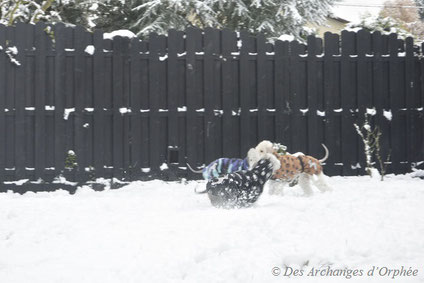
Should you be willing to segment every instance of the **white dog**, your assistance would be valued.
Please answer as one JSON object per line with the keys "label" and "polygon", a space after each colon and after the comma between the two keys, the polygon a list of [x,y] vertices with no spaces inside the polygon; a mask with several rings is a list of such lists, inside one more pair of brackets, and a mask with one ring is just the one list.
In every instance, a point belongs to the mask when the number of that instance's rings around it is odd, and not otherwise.
{"label": "white dog", "polygon": [[[275,172],[269,182],[269,194],[282,194],[284,185],[298,179],[300,185],[306,195],[310,195],[314,194],[310,185],[310,181],[313,181],[314,185],[322,192],[331,190],[331,188],[325,180],[326,176],[323,173],[322,163],[328,158],[328,149],[322,144],[326,152],[325,157],[319,160],[311,156],[309,156],[299,153],[291,155],[292,154],[283,154],[285,155],[278,154],[274,147],[273,143],[265,140],[258,144],[255,149],[257,150],[257,155],[262,157],[264,155],[268,153],[274,154],[279,160],[281,164],[281,168]],[[256,160],[249,160],[249,165]]]}

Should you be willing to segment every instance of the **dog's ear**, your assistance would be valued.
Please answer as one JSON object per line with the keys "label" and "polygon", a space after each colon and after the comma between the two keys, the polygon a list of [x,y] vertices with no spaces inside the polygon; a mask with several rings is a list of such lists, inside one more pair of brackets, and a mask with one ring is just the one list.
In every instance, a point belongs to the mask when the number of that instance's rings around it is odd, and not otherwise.
{"label": "dog's ear", "polygon": [[256,164],[259,160],[260,159],[259,156],[258,151],[254,148],[250,148],[248,152],[247,157],[249,169],[252,169]]}
{"label": "dog's ear", "polygon": [[279,160],[278,160],[274,154],[268,153],[266,154],[266,158],[270,160],[271,163],[273,168],[273,172],[277,171],[279,168],[280,170],[281,164]]}

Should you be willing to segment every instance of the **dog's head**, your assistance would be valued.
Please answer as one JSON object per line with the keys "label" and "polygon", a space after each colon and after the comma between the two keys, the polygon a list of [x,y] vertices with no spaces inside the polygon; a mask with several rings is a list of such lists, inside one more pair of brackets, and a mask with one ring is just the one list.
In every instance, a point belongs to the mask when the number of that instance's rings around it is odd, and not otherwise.
{"label": "dog's head", "polygon": [[273,169],[273,173],[281,167],[280,161],[271,153],[262,153],[261,155],[260,151],[254,148],[251,148],[248,152],[248,157],[247,155],[250,170],[256,166],[258,162],[262,159],[267,159],[271,162]]}
{"label": "dog's head", "polygon": [[273,143],[267,140],[263,140],[265,141],[261,141],[255,148],[259,153],[262,157],[264,157],[266,153],[272,153],[274,151],[273,147]]}

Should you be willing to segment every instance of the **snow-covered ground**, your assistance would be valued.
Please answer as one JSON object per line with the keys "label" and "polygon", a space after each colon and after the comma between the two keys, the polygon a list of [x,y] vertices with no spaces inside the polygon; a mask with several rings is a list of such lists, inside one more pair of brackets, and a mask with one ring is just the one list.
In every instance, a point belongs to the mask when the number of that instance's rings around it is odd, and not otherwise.
{"label": "snow-covered ground", "polygon": [[[0,193],[0,282],[161,282],[400,282],[424,282],[424,180],[406,176],[390,176],[383,182],[365,177],[333,177],[329,179],[335,191],[323,194],[316,192],[312,197],[304,197],[300,187],[287,188],[284,196],[270,196],[265,192],[253,208],[238,210],[220,210],[211,206],[206,195],[196,195],[193,191],[196,186],[203,186],[205,182],[169,183],[160,181],[136,182],[120,189],[96,192],[86,188],[80,188],[74,196],[64,191],[21,195],[10,193]],[[344,276],[325,276],[327,269],[340,273],[342,269],[362,270],[364,276],[348,279]],[[416,276],[404,277],[381,276],[377,272],[388,273],[388,269],[401,269],[402,265],[408,271],[418,270]],[[291,269],[304,268],[303,276],[293,277],[282,276]],[[313,268],[324,269],[324,276],[312,277],[308,275]],[[366,274],[374,265],[376,270],[372,278]]]}

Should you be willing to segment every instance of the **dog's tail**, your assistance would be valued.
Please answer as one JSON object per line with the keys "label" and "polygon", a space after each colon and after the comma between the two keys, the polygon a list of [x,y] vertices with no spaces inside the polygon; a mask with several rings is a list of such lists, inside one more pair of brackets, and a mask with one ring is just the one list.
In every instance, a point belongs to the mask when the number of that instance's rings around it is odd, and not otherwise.
{"label": "dog's tail", "polygon": [[204,171],[202,170],[195,170],[187,163],[186,163],[188,167],[192,172],[197,173],[201,173]]}
{"label": "dog's tail", "polygon": [[321,144],[323,147],[325,151],[325,155],[324,158],[320,159],[319,161],[321,164],[328,159],[329,155],[329,151],[327,147],[323,144]]}

